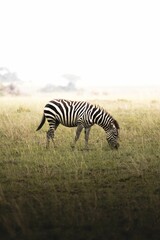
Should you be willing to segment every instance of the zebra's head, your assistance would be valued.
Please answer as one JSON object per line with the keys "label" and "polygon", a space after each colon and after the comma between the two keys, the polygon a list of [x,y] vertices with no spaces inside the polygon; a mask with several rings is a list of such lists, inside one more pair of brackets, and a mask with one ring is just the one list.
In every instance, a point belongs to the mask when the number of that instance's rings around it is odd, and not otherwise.
{"label": "zebra's head", "polygon": [[106,137],[110,147],[113,149],[118,149],[119,145],[118,140],[119,131],[118,133],[119,129],[119,125],[117,121],[113,119],[110,123],[107,129],[106,134],[107,132],[107,137]]}

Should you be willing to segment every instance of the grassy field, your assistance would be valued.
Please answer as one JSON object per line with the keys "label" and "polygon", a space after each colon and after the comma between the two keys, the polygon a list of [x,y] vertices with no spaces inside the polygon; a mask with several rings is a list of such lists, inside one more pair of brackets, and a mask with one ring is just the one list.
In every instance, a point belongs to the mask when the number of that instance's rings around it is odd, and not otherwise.
{"label": "grassy field", "polygon": [[93,127],[90,134],[89,151],[84,150],[84,137],[83,133],[74,151],[70,148],[76,128],[67,128],[60,126],[57,130],[55,140],[56,148],[45,149],[47,124],[38,132],[35,131],[41,119],[43,107],[49,99],[15,98],[7,98],[1,97],[0,102],[0,225],[0,240],[19,239],[23,240],[59,239],[95,240],[111,239],[115,240],[126,239],[140,240],[145,239],[159,239],[160,233],[160,111],[160,101],[153,100],[142,102],[121,99],[113,101],[93,101],[106,109],[120,123],[120,147],[118,151],[111,150],[106,142],[104,130],[97,126]]}

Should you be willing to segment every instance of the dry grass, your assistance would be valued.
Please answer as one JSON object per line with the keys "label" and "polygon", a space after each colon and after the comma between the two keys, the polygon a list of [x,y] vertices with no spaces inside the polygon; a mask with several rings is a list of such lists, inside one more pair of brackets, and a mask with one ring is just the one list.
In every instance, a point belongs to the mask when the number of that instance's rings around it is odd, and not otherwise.
{"label": "dry grass", "polygon": [[1,239],[93,239],[158,239],[160,232],[160,136],[160,102],[156,100],[143,102],[130,101],[123,99],[112,101],[93,101],[108,110],[118,121],[121,127],[120,136],[120,149],[116,151],[109,150],[103,130],[97,126],[92,127],[90,138],[90,151],[83,151],[83,134],[75,150],[71,150],[70,145],[76,130],[59,126],[56,135],[56,148],[45,149],[45,132],[48,128],[47,123],[41,131],[37,132],[35,130],[39,123],[46,100],[42,99],[16,98],[11,99],[1,98],[0,123],[0,229]]}

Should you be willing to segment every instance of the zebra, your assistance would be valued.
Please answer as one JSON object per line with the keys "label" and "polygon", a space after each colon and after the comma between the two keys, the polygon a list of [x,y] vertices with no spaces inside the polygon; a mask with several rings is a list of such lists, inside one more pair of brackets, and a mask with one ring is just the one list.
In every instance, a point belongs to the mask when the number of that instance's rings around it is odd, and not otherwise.
{"label": "zebra", "polygon": [[106,138],[110,147],[113,149],[118,149],[119,145],[118,141],[119,129],[119,125],[117,121],[107,112],[102,108],[84,101],[76,101],[61,99],[55,99],[50,101],[45,105],[43,114],[42,119],[36,131],[40,130],[44,124],[46,119],[47,119],[49,125],[49,129],[47,132],[47,142],[46,146],[48,149],[49,145],[50,139],[54,142],[54,134],[59,124],[61,124],[67,127],[77,127],[74,142],[72,146],[74,148],[79,138],[83,128],[84,129],[85,135],[85,148],[88,149],[88,143],[90,130],[93,125],[96,124],[103,128],[106,134]]}

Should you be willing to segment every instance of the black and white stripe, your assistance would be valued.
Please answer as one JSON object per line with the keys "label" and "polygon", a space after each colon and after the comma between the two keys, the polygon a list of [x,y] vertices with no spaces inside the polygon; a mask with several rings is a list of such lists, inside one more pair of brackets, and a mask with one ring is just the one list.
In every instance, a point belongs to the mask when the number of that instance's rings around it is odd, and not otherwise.
{"label": "black and white stripe", "polygon": [[90,128],[95,124],[96,124],[103,128],[106,133],[106,137],[109,144],[111,148],[119,148],[118,139],[118,135],[119,125],[117,121],[108,113],[103,109],[99,107],[84,101],[72,101],[61,99],[54,99],[46,104],[41,122],[37,129],[38,131],[42,127],[45,122],[46,118],[49,124],[49,129],[47,133],[47,148],[49,145],[50,138],[53,142],[55,131],[59,124],[61,124],[67,127],[77,127],[76,134],[73,146],[74,147],[78,139],[83,128],[85,129],[85,143],[87,148],[88,143]]}

